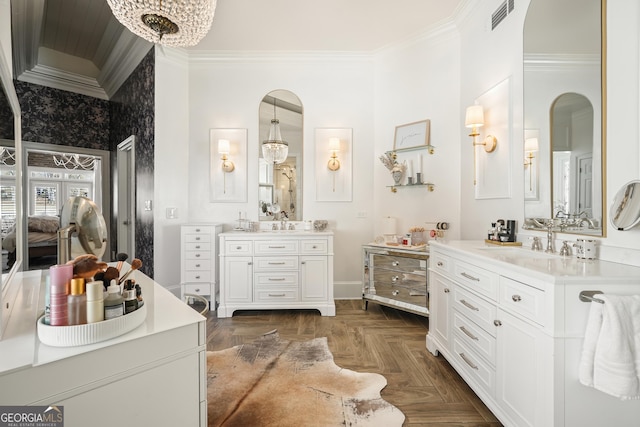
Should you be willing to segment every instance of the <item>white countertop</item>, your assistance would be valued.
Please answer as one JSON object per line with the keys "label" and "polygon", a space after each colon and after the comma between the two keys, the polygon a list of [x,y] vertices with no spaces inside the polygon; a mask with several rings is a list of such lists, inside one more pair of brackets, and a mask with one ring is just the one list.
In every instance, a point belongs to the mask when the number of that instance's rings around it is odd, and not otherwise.
{"label": "white countertop", "polygon": [[177,298],[173,294],[141,272],[136,271],[130,276],[142,287],[142,296],[147,309],[147,319],[138,327],[130,332],[109,340],[94,344],[72,347],[52,347],[41,343],[38,338],[36,327],[37,319],[44,313],[44,283],[42,270],[19,273],[22,283],[3,338],[0,342],[0,376],[12,371],[48,363],[106,347],[199,322],[205,319],[199,313]]}
{"label": "white countertop", "polygon": [[260,237],[271,238],[275,237],[279,238],[283,238],[301,236],[332,236],[333,232],[329,230],[322,231],[306,230],[262,230],[254,232],[243,231],[239,230],[239,231],[232,230],[218,234],[222,236],[231,236],[235,237],[246,236],[253,238]]}
{"label": "white countertop", "polygon": [[502,265],[520,273],[543,280],[553,282],[557,281],[586,283],[601,281],[606,278],[607,281],[637,279],[640,284],[640,267],[599,260],[589,260],[577,259],[574,255],[567,257],[563,257],[556,254],[548,254],[542,251],[533,251],[527,247],[491,245],[482,241],[461,240],[444,242],[438,241],[429,241],[430,248],[441,248],[445,251],[451,251],[464,254],[480,262],[487,262],[498,268]]}

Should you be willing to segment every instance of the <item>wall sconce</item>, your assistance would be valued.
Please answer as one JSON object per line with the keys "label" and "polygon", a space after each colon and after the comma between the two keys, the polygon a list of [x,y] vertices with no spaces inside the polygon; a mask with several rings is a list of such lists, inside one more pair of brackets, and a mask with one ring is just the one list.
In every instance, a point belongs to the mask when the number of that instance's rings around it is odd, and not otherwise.
{"label": "wall sconce", "polygon": [[223,173],[223,193],[227,194],[226,193],[226,174],[231,172],[236,168],[233,162],[229,160],[228,156],[230,152],[230,141],[225,139],[218,139],[218,153],[221,154],[222,165],[221,166]]}
{"label": "wall sconce", "polygon": [[487,135],[482,142],[477,142],[477,136],[480,134],[478,128],[484,126],[484,118],[483,107],[479,105],[468,106],[466,110],[465,121],[465,127],[473,129],[469,135],[473,138],[474,154],[474,185],[476,185],[476,153],[475,146],[482,145],[484,148],[485,152],[490,153],[495,150],[497,143],[497,139],[491,135]]}
{"label": "wall sconce", "polygon": [[329,138],[329,150],[331,153],[331,157],[328,163],[328,169],[332,171],[336,171],[340,169],[340,162],[337,158],[337,154],[340,150],[340,139],[335,137]]}
{"label": "wall sconce", "polygon": [[524,168],[529,167],[529,182],[530,186],[529,190],[532,191],[532,180],[533,160],[535,157],[534,152],[537,152],[539,150],[539,146],[538,139],[534,137],[535,138],[526,138],[524,146],[524,150],[526,154],[524,164]]}

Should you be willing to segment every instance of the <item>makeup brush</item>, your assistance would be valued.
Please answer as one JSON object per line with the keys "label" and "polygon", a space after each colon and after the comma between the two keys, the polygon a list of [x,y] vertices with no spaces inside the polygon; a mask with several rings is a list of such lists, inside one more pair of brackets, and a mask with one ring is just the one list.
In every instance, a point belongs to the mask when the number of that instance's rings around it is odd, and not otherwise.
{"label": "makeup brush", "polygon": [[128,259],[128,255],[125,253],[118,253],[116,257],[117,263],[116,267],[119,273],[121,271],[124,261],[126,261]]}
{"label": "makeup brush", "polygon": [[104,273],[102,279],[105,289],[110,285],[112,279],[113,280],[118,280],[120,274],[116,267],[108,267]]}
{"label": "makeup brush", "polygon": [[134,271],[142,267],[142,262],[139,258],[134,258],[132,261],[130,270],[124,275],[119,279],[119,283],[121,283]]}

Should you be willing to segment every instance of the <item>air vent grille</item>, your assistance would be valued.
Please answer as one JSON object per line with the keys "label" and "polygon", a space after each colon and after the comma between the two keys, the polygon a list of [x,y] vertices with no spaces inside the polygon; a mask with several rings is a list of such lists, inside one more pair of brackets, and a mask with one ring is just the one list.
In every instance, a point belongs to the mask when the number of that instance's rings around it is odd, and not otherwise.
{"label": "air vent grille", "polygon": [[491,24],[491,29],[494,30],[514,9],[514,4],[515,0],[505,0],[496,10],[492,15]]}

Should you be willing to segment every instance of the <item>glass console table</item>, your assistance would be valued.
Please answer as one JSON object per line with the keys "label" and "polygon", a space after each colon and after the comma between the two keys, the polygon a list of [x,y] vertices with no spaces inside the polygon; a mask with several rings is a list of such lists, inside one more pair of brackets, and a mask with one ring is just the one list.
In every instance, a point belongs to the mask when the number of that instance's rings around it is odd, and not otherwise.
{"label": "glass console table", "polygon": [[427,266],[429,254],[424,247],[420,250],[408,249],[401,246],[375,245],[363,245],[363,309],[367,310],[369,302],[373,302],[423,316],[429,316],[428,303],[428,283]]}

